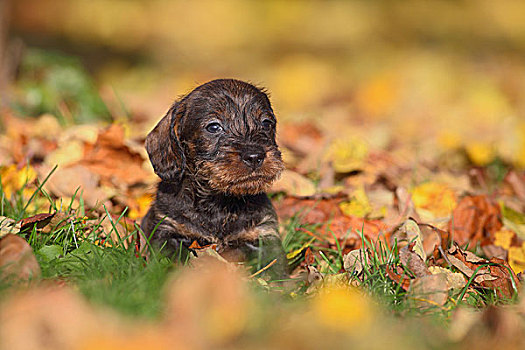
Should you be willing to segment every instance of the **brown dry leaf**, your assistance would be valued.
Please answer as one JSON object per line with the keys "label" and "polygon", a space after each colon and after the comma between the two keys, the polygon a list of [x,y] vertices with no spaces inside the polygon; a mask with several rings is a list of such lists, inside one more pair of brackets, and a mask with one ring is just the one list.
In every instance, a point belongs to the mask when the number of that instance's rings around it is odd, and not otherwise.
{"label": "brown dry leaf", "polygon": [[158,327],[153,327],[149,324],[138,322],[130,323],[105,310],[97,310],[86,303],[84,299],[71,289],[52,285],[45,285],[23,291],[12,295],[0,305],[1,309],[0,316],[0,349],[19,350],[31,349],[40,350],[54,349],[58,350],[75,349],[145,349],[166,350],[171,348],[188,349],[186,338],[172,339]]}
{"label": "brown dry leaf", "polygon": [[322,226],[320,230],[324,236],[329,237],[333,241],[333,234],[338,239],[342,240],[349,239],[354,239],[361,240],[361,233],[369,240],[375,242],[379,237],[387,232],[387,226],[381,220],[367,220],[362,218],[343,216],[336,216],[327,223]]}
{"label": "brown dry leaf", "polygon": [[510,299],[514,294],[519,292],[520,286],[519,280],[514,271],[512,270],[507,262],[498,258],[494,257],[489,260],[491,263],[498,264],[498,266],[492,266],[488,267],[489,272],[494,279],[484,281],[481,285],[495,290],[499,297],[506,297]]}
{"label": "brown dry leaf", "polygon": [[304,176],[296,172],[289,170],[284,170],[279,180],[274,183],[271,189],[271,192],[284,192],[291,196],[302,197],[313,196],[316,192],[316,188],[315,184],[311,180]]}
{"label": "brown dry leaf", "polygon": [[516,275],[505,260],[493,257],[489,260],[480,258],[470,252],[466,252],[462,250],[456,244],[446,252],[447,258],[454,266],[469,278],[473,276],[477,269],[473,282],[479,286],[495,290],[499,297],[511,298],[514,294],[518,292],[519,285],[519,281]]}
{"label": "brown dry leaf", "polygon": [[469,349],[523,349],[523,336],[524,329],[522,316],[513,310],[505,307],[497,307],[492,305],[482,310],[473,310],[460,308],[455,312],[449,332],[449,336],[452,341],[461,341],[462,348]]}
{"label": "brown dry leaf", "polygon": [[437,274],[433,275],[429,275],[421,276],[415,279],[410,283],[409,296],[415,300],[420,307],[426,307],[438,305],[444,305],[448,297],[448,289],[449,289],[446,276],[443,274]]}
{"label": "brown dry leaf", "polygon": [[430,273],[434,275],[441,274],[445,275],[447,281],[448,289],[459,289],[463,288],[466,284],[466,280],[462,273],[457,273],[450,271],[452,270],[447,269],[437,266],[431,266],[428,268]]}
{"label": "brown dry leaf", "polygon": [[369,266],[370,262],[367,251],[360,249],[355,249],[344,255],[343,260],[343,266],[345,271],[359,277],[363,271],[364,266]]}
{"label": "brown dry leaf", "polygon": [[462,246],[468,243],[472,246],[485,238],[489,238],[502,227],[501,214],[500,207],[485,195],[480,195],[476,196],[465,196],[454,210],[453,215],[449,223],[449,230],[452,239]]}
{"label": "brown dry leaf", "polygon": [[[109,198],[108,194],[101,189],[99,185],[99,176],[84,166],[80,165],[75,165],[71,167],[58,168],[48,180],[44,186],[46,190],[50,191],[58,197],[72,198],[75,194],[78,199],[81,193],[83,198],[89,207],[94,207],[98,204],[104,203]],[[41,177],[45,177],[49,173],[49,169],[42,166],[39,170]]]}
{"label": "brown dry leaf", "polygon": [[68,224],[68,220],[72,217],[63,212],[55,212],[53,216],[48,224],[42,228],[41,232],[49,234],[55,230]]}
{"label": "brown dry leaf", "polygon": [[309,286],[316,285],[317,285],[323,281],[324,277],[324,275],[318,271],[316,267],[311,265],[307,265],[306,268],[306,281]]}
{"label": "brown dry leaf", "polygon": [[399,213],[399,219],[404,220],[405,218],[412,217],[419,221],[420,221],[418,214],[416,211],[415,206],[412,200],[411,195],[404,187],[396,187],[395,191],[394,204],[397,208]]}
{"label": "brown dry leaf", "polygon": [[525,200],[525,175],[523,174],[519,174],[515,171],[511,171],[506,175],[504,180],[507,185],[509,185],[512,190],[513,194],[514,194],[520,199],[523,201]]}
{"label": "brown dry leaf", "polygon": [[304,223],[318,223],[327,221],[332,216],[340,213],[338,205],[345,197],[310,199],[302,199],[291,197],[287,197],[280,201],[275,203],[274,204],[278,214],[281,219],[285,219],[293,217],[294,215],[298,215],[302,219]]}
{"label": "brown dry leaf", "polygon": [[56,165],[62,167],[74,164],[82,159],[84,154],[84,143],[77,139],[72,139],[59,145],[58,148],[46,155],[45,162],[48,165],[52,167]]}
{"label": "brown dry leaf", "polygon": [[418,226],[421,232],[423,239],[423,247],[425,252],[427,256],[431,255],[435,247],[439,245],[444,249],[448,246],[449,240],[449,233],[434,226],[428,224],[418,223]]}
{"label": "brown dry leaf", "polygon": [[32,249],[26,241],[19,236],[12,234],[8,234],[0,239],[0,274],[4,277],[14,277],[23,280],[28,280],[40,276],[40,267],[33,253]]}
{"label": "brown dry leaf", "polygon": [[175,280],[168,284],[167,291],[168,304],[164,328],[172,337],[190,339],[196,347],[209,346],[216,347],[222,344],[226,344],[240,335],[247,326],[251,312],[253,304],[244,281],[245,276],[233,265],[221,262],[211,257],[204,257],[199,259],[199,263],[193,268],[186,268]]}
{"label": "brown dry leaf", "polygon": [[338,205],[344,200],[344,197],[339,197],[324,199],[303,199],[288,197],[275,204],[279,217],[283,221],[297,214],[303,224],[324,224],[315,232],[320,234],[324,239],[330,242],[334,241],[334,236],[338,239],[356,242],[360,245],[361,238],[360,234],[362,230],[367,238],[375,241],[381,233],[387,232],[387,226],[381,220],[369,220],[353,217],[343,215]]}
{"label": "brown dry leaf", "polygon": [[311,153],[312,150],[319,149],[323,141],[323,136],[321,132],[313,123],[305,121],[305,122],[286,123],[279,127],[279,144],[282,145],[303,157]]}
{"label": "brown dry leaf", "polygon": [[50,223],[52,219],[55,215],[55,213],[41,213],[35,215],[31,217],[25,218],[20,221],[21,227],[20,231],[26,232],[31,231],[35,225],[37,229],[40,229],[46,226]]}
{"label": "brown dry leaf", "polygon": [[400,262],[417,277],[422,277],[430,274],[429,270],[421,256],[416,252],[415,247],[416,243],[414,242],[400,249],[399,252]]}
{"label": "brown dry leaf", "polygon": [[[490,258],[495,257],[505,260],[507,260],[508,258],[509,252],[505,249],[500,246],[499,246],[491,244],[487,245],[482,245],[481,247],[483,252],[486,257],[490,259]],[[523,271],[518,268],[515,266],[511,264],[513,263],[509,260],[509,262],[514,271],[519,272]]]}
{"label": "brown dry leaf", "polygon": [[395,269],[389,266],[386,266],[385,270],[389,278],[393,281],[400,285],[403,290],[408,291],[410,287],[411,280],[406,274],[401,267],[395,267]]}
{"label": "brown dry leaf", "polygon": [[84,166],[94,173],[98,175],[103,183],[107,185],[120,184],[131,185],[147,181],[148,178],[151,178],[151,174],[142,168],[145,160],[141,155],[134,152],[125,144],[124,135],[124,130],[121,125],[113,124],[110,127],[100,132],[98,136],[97,141],[93,144],[86,144],[84,153],[84,157],[78,164]]}
{"label": "brown dry leaf", "polygon": [[307,247],[305,252],[305,256],[304,260],[307,265],[311,265],[314,264],[315,260],[315,257],[310,247]]}
{"label": "brown dry leaf", "polygon": [[392,245],[396,239],[399,247],[404,247],[410,244],[413,246],[413,251],[420,256],[420,258],[424,261],[426,260],[427,256],[426,250],[424,249],[423,242],[423,237],[420,229],[416,221],[412,219],[408,219],[398,227],[395,230],[390,237],[390,242]]}
{"label": "brown dry leaf", "polygon": [[21,228],[20,222],[16,222],[16,221],[10,218],[4,216],[0,216],[0,238],[1,238],[6,235],[12,233],[18,233],[20,230],[20,226]]}
{"label": "brown dry leaf", "polygon": [[448,336],[451,341],[458,342],[466,337],[480,319],[481,315],[478,311],[470,308],[465,308],[461,307],[456,309],[453,314],[451,324],[448,330]]}
{"label": "brown dry leaf", "polygon": [[77,348],[83,339],[91,333],[96,333],[112,325],[97,319],[85,303],[80,299],[78,295],[70,290],[62,288],[35,288],[11,297],[8,302],[4,303],[0,315],[0,321],[2,325],[0,329],[0,343],[4,349],[72,349]]}

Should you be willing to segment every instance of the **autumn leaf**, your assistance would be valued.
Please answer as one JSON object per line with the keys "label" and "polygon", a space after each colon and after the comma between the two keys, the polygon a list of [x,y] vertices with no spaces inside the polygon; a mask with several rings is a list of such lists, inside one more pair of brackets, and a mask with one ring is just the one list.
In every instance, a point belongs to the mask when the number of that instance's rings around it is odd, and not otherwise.
{"label": "autumn leaf", "polygon": [[[2,182],[2,189],[6,197],[10,199],[14,192],[23,188],[25,184],[33,182],[37,177],[37,173],[32,166],[25,166],[19,169],[16,165],[10,165],[5,167],[1,166],[0,169],[0,178]],[[32,192],[32,190],[28,188],[24,188],[24,193],[28,198]]]}
{"label": "autumn leaf", "polygon": [[357,94],[357,102],[364,112],[371,116],[376,118],[379,117],[383,118],[391,113],[397,102],[399,97],[399,90],[398,81],[394,74],[386,73],[365,81],[358,89]]}
{"label": "autumn leaf", "polygon": [[490,144],[474,141],[466,144],[465,148],[468,156],[473,163],[480,166],[485,166],[491,162],[495,157],[496,153],[492,145]]}
{"label": "autumn leaf", "polygon": [[508,262],[514,272],[518,273],[523,273],[525,270],[525,242],[520,246],[515,247],[517,246],[509,247],[508,250]]}
{"label": "autumn leaf", "polygon": [[0,239],[4,236],[11,233],[17,234],[20,230],[21,224],[10,218],[2,216],[0,216]]}
{"label": "autumn leaf", "polygon": [[418,277],[411,282],[409,290],[409,297],[415,300],[417,305],[420,307],[432,307],[436,305],[444,305],[448,297],[448,290],[449,288],[446,275],[442,274],[430,274]]}
{"label": "autumn leaf", "polygon": [[316,296],[311,302],[315,318],[322,324],[331,329],[345,331],[349,331],[355,334],[358,334],[372,325],[374,315],[375,311],[370,300],[362,293],[355,288],[329,285],[320,290]]}
{"label": "autumn leaf", "polygon": [[289,170],[284,170],[279,179],[272,185],[271,192],[284,192],[291,196],[304,197],[313,196],[316,192],[316,187],[312,180],[308,179],[307,177],[303,176],[296,172]]}
{"label": "autumn leaf", "polygon": [[339,204],[339,206],[343,214],[349,216],[353,216],[359,218],[363,218],[372,212],[372,207],[365,192],[364,188],[360,188],[352,193],[350,201],[346,201]]}
{"label": "autumn leaf", "polygon": [[10,278],[14,277],[23,280],[27,280],[41,276],[40,275],[40,267],[33,253],[32,249],[24,239],[14,234],[8,234],[0,239],[0,274],[5,278]]}
{"label": "autumn leaf", "polygon": [[327,150],[325,156],[326,159],[331,162],[336,172],[345,173],[361,169],[363,167],[365,159],[368,154],[368,146],[362,139],[356,138],[341,138],[333,141]]}
{"label": "autumn leaf", "polygon": [[436,217],[446,217],[450,215],[452,211],[456,206],[456,197],[454,192],[449,188],[443,184],[432,182],[427,182],[415,187],[412,191],[412,199],[416,208],[426,210],[433,214]]}
{"label": "autumn leaf", "polygon": [[470,246],[486,237],[490,237],[502,227],[501,216],[501,212],[499,206],[488,197],[483,195],[476,196],[466,196],[462,198],[457,207],[454,209],[452,217],[449,222],[449,230],[453,239],[460,245],[464,245],[470,242]]}
{"label": "autumn leaf", "polygon": [[453,272],[449,269],[447,269],[437,266],[429,266],[428,269],[432,275],[441,274],[445,275],[448,289],[460,289],[465,286],[467,282],[465,278],[461,273]]}
{"label": "autumn leaf", "polygon": [[416,243],[414,242],[400,249],[399,254],[401,264],[402,264],[417,277],[422,277],[430,274],[429,270],[425,263],[425,261],[415,250]]}
{"label": "autumn leaf", "polygon": [[101,131],[98,136],[95,144],[86,144],[84,151],[85,156],[78,164],[85,167],[100,177],[100,181],[107,184],[111,184],[115,180],[128,186],[145,181],[153,175],[143,168],[144,158],[126,145],[124,137],[124,130],[121,125],[113,124],[108,128]]}
{"label": "autumn leaf", "polygon": [[499,246],[507,250],[511,247],[512,241],[515,239],[516,235],[514,232],[507,229],[503,229],[494,233],[494,245]]}
{"label": "autumn leaf", "polygon": [[511,298],[519,289],[518,278],[507,262],[501,259],[494,257],[489,260],[481,258],[468,251],[464,251],[456,244],[446,252],[447,260],[469,279],[472,278],[474,283],[479,286],[493,289],[499,297]]}
{"label": "autumn leaf", "polygon": [[55,215],[55,213],[50,214],[46,213],[40,213],[42,214],[37,214],[31,217],[25,218],[20,221],[21,228],[20,229],[21,232],[31,232],[34,226],[38,229],[40,229],[44,227],[50,223],[52,219]]}
{"label": "autumn leaf", "polygon": [[129,214],[129,218],[136,220],[143,218],[145,216],[153,201],[153,197],[148,193],[144,193],[135,199],[130,201],[129,208],[130,206]]}
{"label": "autumn leaf", "polygon": [[174,280],[169,283],[167,292],[168,304],[167,318],[165,327],[166,331],[172,331],[181,336],[185,334],[202,334],[214,344],[225,344],[239,336],[248,324],[250,312],[254,305],[246,286],[243,282],[243,275],[241,271],[228,264],[210,256],[204,256],[196,260],[193,269],[186,269]]}

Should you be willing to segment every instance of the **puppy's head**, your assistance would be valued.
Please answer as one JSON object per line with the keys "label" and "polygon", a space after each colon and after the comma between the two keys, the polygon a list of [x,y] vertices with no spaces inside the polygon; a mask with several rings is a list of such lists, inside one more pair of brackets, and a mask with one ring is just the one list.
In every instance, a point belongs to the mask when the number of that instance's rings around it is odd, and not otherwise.
{"label": "puppy's head", "polygon": [[167,114],[147,137],[146,148],[156,173],[164,181],[178,181],[186,174],[200,184],[206,186],[210,191],[231,194],[240,196],[260,193],[266,191],[284,168],[275,138],[276,120],[269,99],[264,92],[252,85],[238,80],[223,79],[212,81],[198,87],[171,107]]}

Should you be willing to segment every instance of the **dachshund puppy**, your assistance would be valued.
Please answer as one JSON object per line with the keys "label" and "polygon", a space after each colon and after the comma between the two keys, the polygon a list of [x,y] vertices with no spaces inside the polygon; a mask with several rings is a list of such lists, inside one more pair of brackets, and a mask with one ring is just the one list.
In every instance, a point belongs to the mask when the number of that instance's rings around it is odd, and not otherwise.
{"label": "dachshund puppy", "polygon": [[267,95],[255,86],[239,80],[221,79],[203,84],[172,105],[168,112],[146,138],[146,148],[155,172],[160,178],[155,201],[144,218],[141,225],[147,237],[151,236],[152,244],[169,256],[190,250],[190,245],[195,241],[201,246],[216,244],[218,252],[232,260],[258,258],[265,264],[276,258],[279,268],[285,270],[287,265],[278,231],[278,218],[270,201],[265,193],[284,168],[280,152],[275,140],[276,119]]}

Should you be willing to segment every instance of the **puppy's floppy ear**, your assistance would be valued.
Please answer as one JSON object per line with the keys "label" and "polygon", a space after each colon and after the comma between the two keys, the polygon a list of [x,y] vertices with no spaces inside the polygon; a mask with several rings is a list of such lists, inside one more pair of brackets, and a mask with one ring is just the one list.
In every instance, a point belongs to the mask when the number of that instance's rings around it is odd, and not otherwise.
{"label": "puppy's floppy ear", "polygon": [[147,135],[145,145],[146,149],[155,172],[163,181],[173,182],[179,180],[182,176],[185,165],[185,157],[180,142],[177,130],[181,121],[180,108],[180,103],[175,103],[151,132]]}

